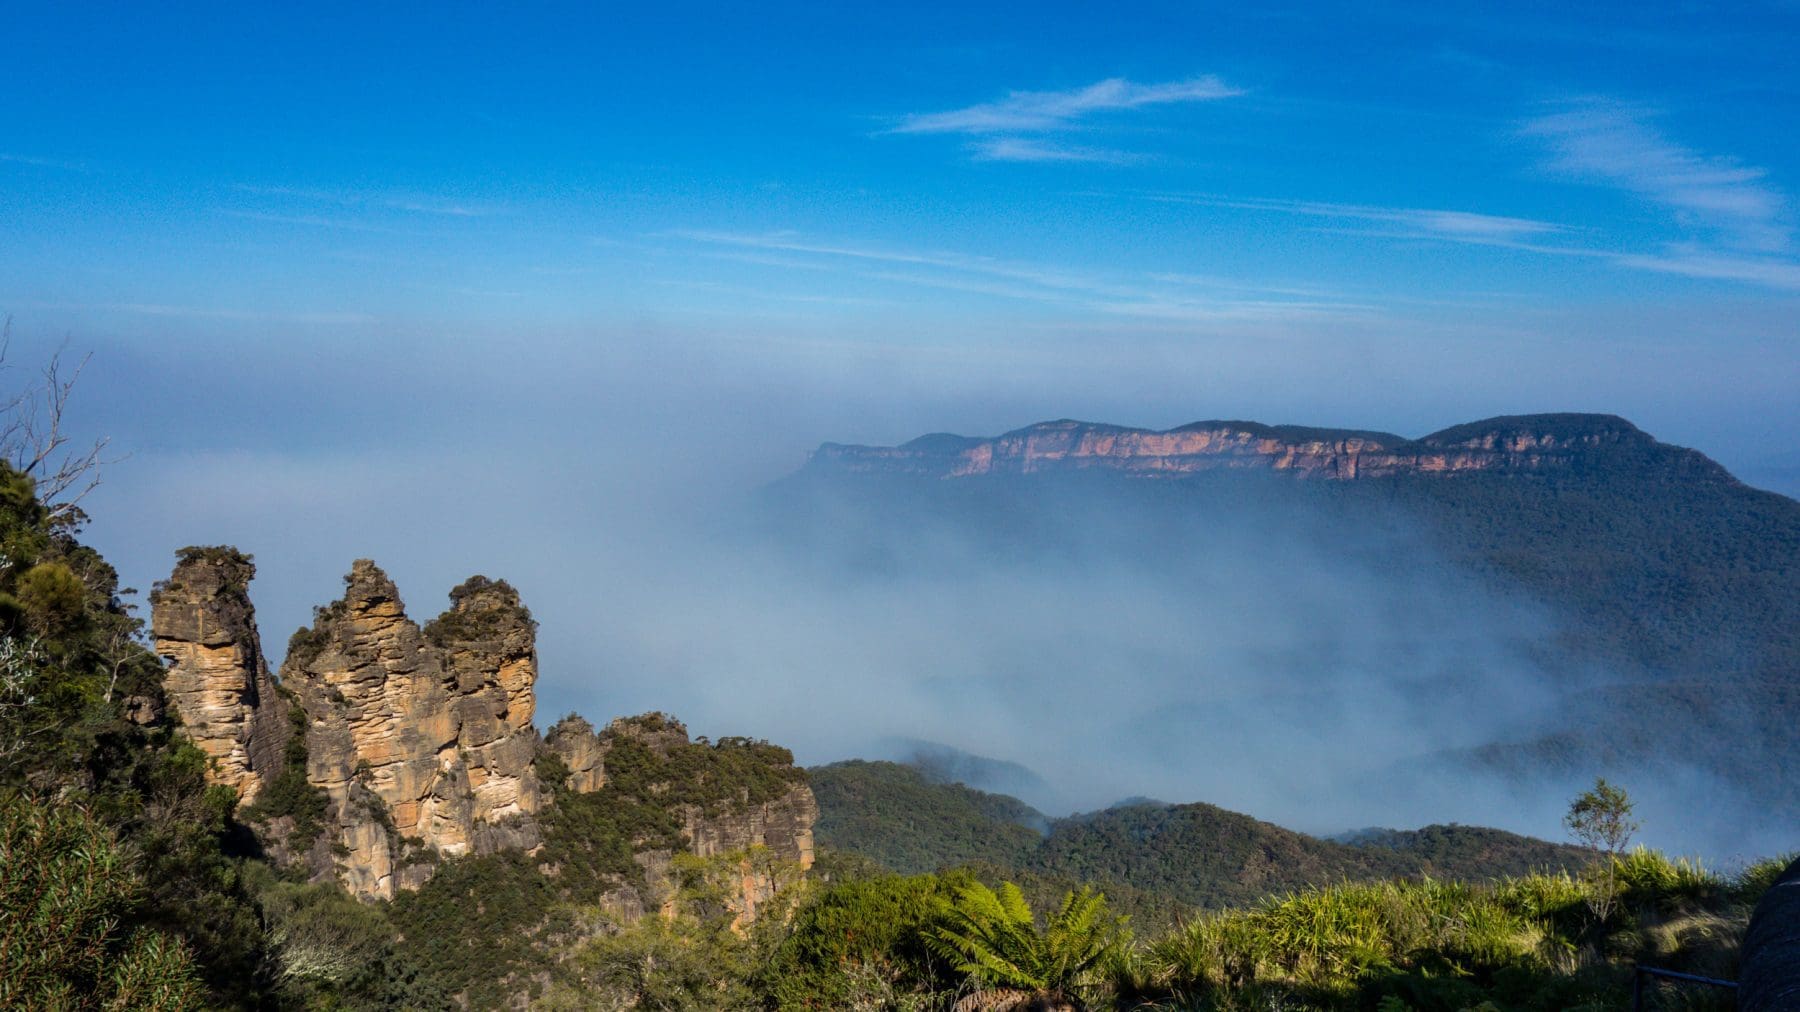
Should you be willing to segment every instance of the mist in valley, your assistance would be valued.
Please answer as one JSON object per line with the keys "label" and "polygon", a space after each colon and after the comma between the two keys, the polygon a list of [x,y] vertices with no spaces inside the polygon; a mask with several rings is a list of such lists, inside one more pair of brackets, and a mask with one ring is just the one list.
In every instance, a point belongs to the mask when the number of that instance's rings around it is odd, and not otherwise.
{"label": "mist in valley", "polygon": [[[416,622],[438,613],[450,587],[474,572],[513,581],[540,622],[539,728],[572,711],[596,721],[653,709],[676,714],[698,735],[753,735],[791,747],[803,764],[902,755],[895,742],[922,741],[1022,765],[1043,780],[1023,797],[1051,816],[1096,809],[1128,797],[1207,802],[1312,833],[1457,821],[1559,838],[1566,801],[1601,772],[1624,783],[1640,803],[1646,843],[1723,858],[1780,849],[1784,826],[1744,805],[1705,774],[1674,763],[1502,774],[1469,758],[1484,745],[1523,742],[1567,723],[1584,692],[1616,680],[1605,668],[1544,659],[1565,618],[1513,588],[1447,564],[1428,530],[1398,511],[1350,510],[1254,481],[1222,481],[1204,495],[1123,495],[1099,482],[959,490],[947,501],[896,490],[848,493],[831,482],[789,479],[818,441],[875,431],[900,440],[960,418],[988,434],[1062,412],[1024,396],[983,399],[983,383],[874,382],[884,364],[852,356],[821,372],[816,356],[718,347],[683,374],[654,343],[625,344],[544,366],[473,348],[459,365],[431,356],[404,367],[366,360],[347,370],[304,358],[248,381],[230,357],[186,371],[121,348],[128,367],[96,370],[94,402],[161,389],[174,409],[92,499],[93,540],[139,589],[166,575],[176,547],[231,542],[258,559],[253,595],[272,663],[313,607],[336,598],[353,557],[373,557],[395,577]],[[253,440],[262,411],[300,410],[324,402],[312,444],[271,451]],[[245,442],[187,429],[198,411],[243,415]],[[1274,421],[1297,420],[1277,407],[1249,405]]]}

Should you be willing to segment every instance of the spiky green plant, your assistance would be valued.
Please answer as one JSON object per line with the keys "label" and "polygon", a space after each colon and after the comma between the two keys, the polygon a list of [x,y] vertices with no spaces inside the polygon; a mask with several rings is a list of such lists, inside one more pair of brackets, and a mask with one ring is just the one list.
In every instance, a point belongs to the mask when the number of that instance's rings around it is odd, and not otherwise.
{"label": "spiky green plant", "polygon": [[1033,913],[1016,884],[1004,882],[998,892],[977,881],[960,886],[941,919],[926,934],[927,945],[959,972],[968,974],[979,987],[1016,989],[1046,996],[1076,997],[1095,982],[1095,969],[1129,940],[1124,918],[1111,914],[1104,895],[1090,888],[1067,894],[1057,912],[1040,931]]}
{"label": "spiky green plant", "polygon": [[1737,902],[1753,907],[1793,861],[1800,858],[1800,852],[1791,852],[1775,857],[1761,860],[1751,864],[1738,873],[1732,883],[1732,893]]}
{"label": "spiky green plant", "polygon": [[0,1006],[14,1008],[182,1010],[201,1007],[202,994],[191,955],[180,941],[144,926],[133,926],[143,889],[109,828],[82,807],[14,793],[0,793]]}
{"label": "spiky green plant", "polygon": [[1615,859],[1615,877],[1626,900],[1635,905],[1653,906],[1667,911],[1685,902],[1691,903],[1723,893],[1727,888],[1726,880],[1708,870],[1697,861],[1684,858],[1672,859],[1660,853],[1640,846],[1624,856]]}

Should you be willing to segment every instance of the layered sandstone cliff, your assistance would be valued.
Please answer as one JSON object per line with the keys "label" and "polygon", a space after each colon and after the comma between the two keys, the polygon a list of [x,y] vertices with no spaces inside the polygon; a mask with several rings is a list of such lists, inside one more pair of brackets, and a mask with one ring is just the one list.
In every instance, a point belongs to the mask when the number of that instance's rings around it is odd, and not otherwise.
{"label": "layered sandstone cliff", "polygon": [[[582,795],[614,789],[598,801],[622,811],[656,808],[658,833],[627,840],[644,872],[641,888],[621,878],[609,901],[625,916],[669,903],[672,857],[683,852],[731,864],[727,902],[744,922],[788,880],[811,865],[817,805],[786,750],[743,739],[691,742],[684,725],[659,713],[616,720],[600,731],[571,715],[541,740],[533,723],[537,669],[534,620],[508,584],[475,576],[452,591],[450,609],[421,627],[408,617],[395,584],[368,559],[354,562],[342,599],[316,610],[313,626],[295,633],[277,683],[264,662],[247,589],[255,567],[235,549],[185,549],[174,575],[153,594],[157,648],[171,663],[165,684],[185,730],[212,759],[211,780],[235,787],[247,803],[271,782],[287,785],[282,803],[244,808],[276,858],[338,881],[361,898],[387,898],[428,881],[439,858],[537,848],[545,833],[539,817],[553,796],[539,781],[535,761],[553,754],[568,771],[561,787]],[[608,756],[624,765],[622,786],[607,775]]]}
{"label": "layered sandstone cliff", "polygon": [[[327,793],[342,848],[341,875],[358,894],[391,897],[397,885],[415,884],[395,874],[413,851],[448,856],[536,845],[539,831],[531,818],[543,800],[531,764],[536,750],[534,625],[512,588],[477,577],[452,592],[452,607],[424,631],[407,616],[395,585],[373,562],[358,559],[347,578],[344,598],[319,611],[313,627],[295,638],[281,672],[282,682],[296,695],[308,718],[308,780]],[[371,817],[370,796],[378,803],[378,817]]]}
{"label": "layered sandstone cliff", "polygon": [[[567,786],[580,794],[607,788],[606,761],[617,750],[623,752],[648,793],[666,798],[679,820],[681,849],[697,857],[729,860],[728,902],[740,924],[756,919],[758,907],[771,899],[793,877],[811,868],[815,858],[813,827],[820,811],[810,788],[802,778],[759,779],[756,783],[719,783],[731,768],[725,759],[733,749],[767,747],[734,738],[715,744],[691,741],[685,726],[661,713],[616,719],[598,733],[580,717],[569,716],[546,733],[545,745],[561,759],[568,772]],[[639,856],[656,895],[641,898],[643,907],[654,908],[666,900],[667,889],[656,884],[666,879],[670,851],[652,848]],[[646,765],[645,754],[657,760]],[[676,770],[690,771],[685,779]]]}
{"label": "layered sandstone cliff", "polygon": [[154,649],[169,666],[164,683],[169,703],[189,737],[212,761],[215,781],[234,788],[244,802],[252,801],[263,787],[265,776],[279,766],[289,730],[287,702],[279,693],[264,658],[247,589],[256,569],[250,557],[229,548],[185,548],[170,578],[152,591]]}
{"label": "layered sandstone cliff", "polygon": [[1668,461],[1694,477],[1730,480],[1720,467],[1695,452],[1663,446],[1622,418],[1606,415],[1560,414],[1504,417],[1458,426],[1415,440],[1388,433],[1268,425],[1235,421],[1203,421],[1161,432],[1068,420],[1041,423],[988,439],[934,433],[892,448],[826,443],[814,453],[808,466],[818,469],[949,478],[995,474],[1027,474],[1085,470],[1107,470],[1148,477],[1175,476],[1211,471],[1268,471],[1308,478],[1347,480],[1407,474],[1577,470],[1616,455],[1633,456],[1652,448],[1668,451]]}

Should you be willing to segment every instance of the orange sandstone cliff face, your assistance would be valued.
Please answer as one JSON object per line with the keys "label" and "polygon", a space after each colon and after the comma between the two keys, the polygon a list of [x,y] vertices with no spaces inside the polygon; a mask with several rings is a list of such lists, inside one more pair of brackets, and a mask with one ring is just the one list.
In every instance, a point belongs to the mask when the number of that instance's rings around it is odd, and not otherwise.
{"label": "orange sandstone cliff face", "polygon": [[[685,726],[659,715],[616,720],[600,733],[579,717],[564,718],[542,741],[533,723],[537,672],[534,623],[513,587],[476,576],[451,591],[451,607],[422,628],[407,616],[395,584],[370,560],[354,562],[342,599],[317,610],[312,627],[295,634],[278,681],[267,671],[247,591],[254,565],[234,549],[185,549],[173,575],[153,593],[155,646],[170,664],[165,680],[172,708],[189,737],[212,758],[209,780],[235,788],[246,803],[282,773],[292,743],[305,745],[304,780],[326,798],[322,832],[313,841],[294,840],[295,819],[278,815],[259,825],[276,859],[305,866],[318,879],[336,879],[359,898],[387,898],[428,881],[438,857],[533,849],[542,841],[538,816],[552,801],[533,764],[544,751],[558,755],[569,770],[568,789],[583,794],[606,787],[606,755],[621,737],[630,737],[661,756],[690,745]],[[675,813],[685,850],[704,858],[739,854],[728,893],[740,922],[747,922],[793,873],[811,867],[817,806],[809,787],[797,780],[779,797],[755,803],[747,796],[705,806],[681,805]],[[638,854],[652,888],[644,895],[623,887],[607,899],[625,917],[666,904],[671,850]]]}
{"label": "orange sandstone cliff face", "polygon": [[906,474],[940,478],[1105,469],[1145,477],[1174,476],[1211,471],[1262,471],[1287,473],[1298,477],[1349,480],[1413,473],[1567,470],[1613,448],[1643,448],[1655,441],[1623,419],[1600,415],[1507,416],[1453,428],[1416,440],[1385,433],[1217,421],[1199,422],[1162,432],[1066,420],[1041,423],[988,439],[934,434],[891,448],[824,443],[813,455],[810,467],[862,473]]}
{"label": "orange sandstone cliff face", "polygon": [[[510,586],[476,579],[452,591],[452,608],[430,625],[431,637],[407,616],[393,582],[369,560],[355,562],[343,598],[320,612],[311,631],[297,640],[282,668],[282,683],[295,692],[308,720],[308,780],[328,794],[345,856],[340,875],[357,894],[390,898],[397,886],[417,884],[398,866],[410,851],[423,849],[446,857],[537,845],[539,832],[532,819],[543,799],[531,765],[538,743],[534,725],[536,663],[533,624]],[[377,800],[386,819],[368,819],[365,793]]]}
{"label": "orange sandstone cliff face", "polygon": [[179,716],[189,739],[211,758],[214,781],[234,788],[244,802],[252,801],[263,787],[265,774],[279,765],[289,729],[286,700],[279,695],[263,654],[246,589],[256,570],[250,559],[235,551],[186,549],[169,580],[152,591],[154,649],[169,666],[165,686],[171,707]]}

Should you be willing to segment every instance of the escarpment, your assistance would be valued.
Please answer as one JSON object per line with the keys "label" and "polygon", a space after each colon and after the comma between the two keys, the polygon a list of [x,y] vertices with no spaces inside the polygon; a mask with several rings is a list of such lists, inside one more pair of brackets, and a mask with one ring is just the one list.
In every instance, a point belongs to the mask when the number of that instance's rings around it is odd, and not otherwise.
{"label": "escarpment", "polygon": [[1450,428],[1416,440],[1384,432],[1267,425],[1238,421],[1201,421],[1162,432],[1069,420],[1039,423],[989,439],[934,433],[894,447],[824,444],[810,457],[809,469],[946,478],[1084,470],[1107,470],[1145,477],[1174,477],[1210,471],[1266,471],[1306,478],[1353,480],[1412,474],[1502,473],[1583,470],[1621,462],[1634,466],[1654,455],[1656,465],[1691,478],[1731,481],[1723,469],[1697,452],[1662,445],[1621,417],[1608,415],[1550,414],[1500,417]]}
{"label": "escarpment", "polygon": [[[817,805],[786,750],[745,739],[692,742],[681,724],[659,714],[613,721],[600,733],[579,717],[564,718],[542,739],[536,728],[536,624],[511,585],[477,575],[451,591],[449,609],[421,627],[408,616],[395,583],[370,560],[355,561],[340,599],[315,611],[313,624],[295,633],[277,682],[263,660],[247,586],[255,571],[247,556],[223,549],[185,549],[172,577],[153,594],[156,647],[171,663],[165,682],[185,730],[212,759],[210,780],[233,787],[247,804],[274,782],[283,787],[242,810],[278,859],[302,866],[316,878],[335,878],[359,898],[386,898],[428,882],[442,859],[509,851],[539,852],[551,830],[544,817],[556,797],[593,795],[591,803],[619,809],[588,814],[598,822],[645,827],[621,841],[648,875],[619,876],[620,910],[656,909],[654,880],[665,879],[672,854],[736,858],[729,901],[744,921],[779,888],[785,870],[811,866]],[[539,782],[545,760],[560,767],[557,784]]]}

